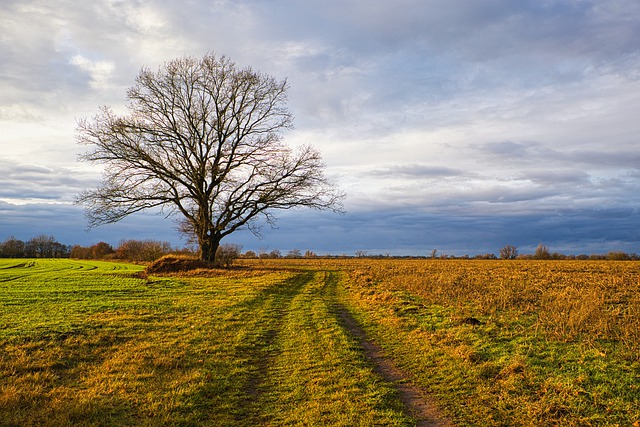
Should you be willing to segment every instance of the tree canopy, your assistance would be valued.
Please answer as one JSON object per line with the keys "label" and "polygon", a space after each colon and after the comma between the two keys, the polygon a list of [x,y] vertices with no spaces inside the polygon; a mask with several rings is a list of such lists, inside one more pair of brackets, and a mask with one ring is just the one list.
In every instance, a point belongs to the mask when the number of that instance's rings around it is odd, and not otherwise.
{"label": "tree canopy", "polygon": [[228,58],[208,54],[202,58],[184,57],[167,62],[155,72],[145,68],[141,70],[133,86],[127,91],[128,115],[118,115],[108,107],[102,107],[93,119],[78,121],[77,140],[90,148],[79,157],[85,161],[105,165],[103,184],[96,189],[83,191],[76,200],[85,205],[90,226],[116,222],[133,213],[152,208],[160,208],[181,218],[181,231],[190,234],[199,245],[202,260],[213,261],[221,239],[244,227],[258,233],[258,218],[274,225],[273,210],[303,207],[341,212],[344,194],[326,179],[321,154],[308,144],[295,151],[282,142],[282,132],[292,127],[292,115],[287,107],[288,83],[246,68],[241,69]]}

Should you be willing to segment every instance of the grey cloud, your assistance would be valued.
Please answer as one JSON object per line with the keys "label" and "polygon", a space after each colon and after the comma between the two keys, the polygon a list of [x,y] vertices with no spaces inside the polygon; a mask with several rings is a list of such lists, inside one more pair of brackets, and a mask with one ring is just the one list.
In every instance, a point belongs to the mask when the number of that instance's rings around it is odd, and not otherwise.
{"label": "grey cloud", "polygon": [[458,169],[440,166],[435,166],[419,164],[406,164],[404,165],[396,165],[384,168],[371,170],[368,174],[375,177],[385,177],[392,178],[396,177],[405,178],[414,178],[418,179],[423,178],[436,178],[453,177],[465,175],[464,171]]}
{"label": "grey cloud", "polygon": [[537,184],[544,185],[564,186],[565,185],[588,185],[591,183],[589,174],[579,170],[545,170],[537,169],[537,170],[522,172],[522,179],[529,180]]}
{"label": "grey cloud", "polygon": [[[552,148],[538,141],[524,141],[520,142],[508,141],[483,143],[476,146],[471,145],[469,148],[485,158],[500,162],[510,161],[512,165],[538,164],[542,170],[559,166],[570,168],[581,168],[586,167],[598,169],[613,169],[617,170],[626,169],[637,170],[640,166],[640,154],[635,150],[630,150],[626,147],[619,148],[604,143],[600,151],[588,149],[575,149],[563,150],[562,147]],[[569,172],[582,175],[583,171]]]}
{"label": "grey cloud", "polygon": [[566,163],[567,159],[567,154],[538,141],[504,141],[500,142],[492,142],[478,145],[477,147],[472,146],[471,148],[477,151],[480,155],[489,160],[503,164],[508,167],[527,167],[532,164],[540,165],[543,170],[559,163]]}
{"label": "grey cloud", "polygon": [[[264,227],[263,240],[245,231],[232,234],[227,241],[241,244],[244,250],[266,250],[279,249],[285,252],[292,249],[312,250],[318,253],[351,254],[358,250],[365,250],[372,254],[413,255],[427,255],[435,248],[442,254],[471,255],[489,252],[495,253],[506,244],[514,244],[520,248],[521,253],[532,253],[539,242],[543,242],[553,251],[568,253],[605,253],[611,250],[622,250],[628,252],[639,252],[640,233],[634,225],[638,221],[640,213],[632,209],[604,209],[599,210],[563,211],[522,215],[436,214],[413,210],[380,210],[376,212],[354,212],[340,217],[324,213],[293,211],[279,214],[278,229]],[[41,233],[54,235],[62,243],[88,245],[104,240],[116,246],[120,240],[132,238],[166,240],[178,247],[185,242],[173,230],[173,223],[157,215],[136,215],[118,224],[102,227],[86,232],[81,207],[65,205],[34,205],[12,206],[0,202],[0,241],[12,235],[22,239],[27,239]]]}
{"label": "grey cloud", "polygon": [[636,2],[619,2],[613,7],[591,2],[575,2],[557,1],[532,3],[498,0],[478,2],[441,0],[429,1],[406,0],[395,2],[327,2],[313,6],[290,2],[288,6],[289,13],[277,10],[281,20],[286,20],[293,14],[296,18],[282,24],[286,27],[299,26],[302,21],[307,32],[318,38],[329,39],[359,54],[369,51],[378,53],[382,50],[390,52],[411,47],[420,50],[426,55],[456,54],[471,61],[491,61],[505,56],[545,60],[541,67],[568,65],[567,59],[576,57],[599,58],[618,58],[621,54],[638,53],[637,41],[640,31],[636,24],[640,11]]}
{"label": "grey cloud", "polygon": [[500,248],[507,244],[514,244],[520,248],[521,253],[533,253],[537,245],[542,242],[553,251],[572,254],[605,253],[612,250],[639,252],[640,231],[632,225],[640,219],[640,212],[630,209],[579,210],[559,211],[553,213],[485,215],[468,213],[452,214],[434,214],[421,211],[397,209],[372,212],[354,212],[340,218],[316,213],[288,213],[281,216],[278,230],[265,229],[264,240],[259,240],[247,234],[233,235],[230,239],[243,245],[245,250],[278,249],[285,251],[292,249],[312,250],[318,253],[351,254],[358,250],[365,250],[372,254],[413,255],[427,255],[435,248],[441,253],[460,255],[473,255],[489,252],[497,254]]}
{"label": "grey cloud", "polygon": [[575,150],[566,154],[566,159],[571,162],[592,166],[605,167],[620,169],[624,168],[636,170],[640,169],[640,154],[637,150],[629,151],[623,149],[618,151],[612,152],[612,147],[603,145],[601,152],[588,150],[582,151]]}
{"label": "grey cloud", "polygon": [[523,158],[532,154],[532,145],[536,146],[540,144],[536,143],[528,143],[508,141],[504,141],[500,142],[494,142],[483,144],[477,148],[488,153],[502,157],[506,156],[514,158]]}
{"label": "grey cloud", "polygon": [[434,172],[450,172],[415,169],[409,165],[412,175],[406,176],[394,174],[395,168],[373,171],[372,176],[377,183],[369,199],[354,200],[355,206],[359,205],[369,210],[380,209],[400,209],[413,208],[434,213],[458,215],[470,212],[487,215],[494,214],[515,214],[555,212],[559,209],[598,209],[605,203],[610,209],[617,208],[627,209],[640,204],[640,197],[634,189],[638,187],[638,174],[619,172],[605,178],[574,168],[551,167],[519,168],[514,169],[477,172],[456,171],[449,175],[428,175]]}
{"label": "grey cloud", "polygon": [[73,196],[89,186],[97,185],[98,181],[94,175],[85,171],[56,166],[45,166],[34,164],[23,164],[4,161],[0,161],[0,198],[15,199],[38,199],[69,202],[73,200]]}
{"label": "grey cloud", "polygon": [[115,246],[122,240],[131,239],[148,239],[168,241],[175,247],[185,246],[185,242],[181,235],[175,231],[175,225],[161,215],[147,214],[136,214],[116,224],[107,225],[88,230],[82,207],[69,204],[30,203],[21,205],[15,205],[0,201],[0,242],[11,236],[24,240],[40,234],[52,235],[56,237],[59,242],[70,245],[76,244],[89,245],[102,241],[107,242]]}
{"label": "grey cloud", "polygon": [[544,186],[529,182],[516,183],[509,181],[500,182],[487,180],[477,183],[472,180],[452,178],[442,181],[438,179],[432,180],[417,180],[410,182],[385,185],[383,182],[367,203],[360,201],[359,206],[352,206],[356,209],[365,209],[369,211],[377,209],[391,210],[414,209],[424,212],[458,215],[470,212],[489,214],[494,213],[503,214],[507,213],[536,212],[542,212],[555,209],[560,205],[566,205],[566,201],[556,200],[563,194],[561,189],[555,186]]}

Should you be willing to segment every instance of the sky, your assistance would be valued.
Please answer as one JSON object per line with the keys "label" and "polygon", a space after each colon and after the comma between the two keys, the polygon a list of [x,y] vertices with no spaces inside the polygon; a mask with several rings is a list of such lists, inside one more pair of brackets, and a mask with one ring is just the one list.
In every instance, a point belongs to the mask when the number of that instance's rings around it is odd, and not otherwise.
{"label": "sky", "polygon": [[103,240],[115,245],[123,239],[152,239],[185,245],[172,219],[153,213],[133,215],[120,223],[88,230],[82,207],[73,203],[78,192],[99,186],[102,170],[76,160],[83,149],[76,141],[77,121],[95,115],[104,104],[126,113],[126,92],[143,66],[155,70],[165,62],[183,56],[226,55],[238,64],[290,82],[288,108],[293,112],[295,128],[283,135],[288,145],[311,144],[322,153],[328,178],[346,193],[345,214],[299,210],[278,213],[278,229],[263,227],[261,239],[248,232],[236,232],[224,241],[243,245],[244,250],[267,251],[311,250],[319,254],[352,254],[360,250],[371,254],[428,255],[432,250],[453,255],[496,253],[506,244],[516,245],[522,253],[532,253],[539,242],[560,253],[640,252],[640,3],[636,0],[329,0],[307,1],[281,0],[97,0],[2,0],[0,11],[0,242],[11,236],[26,240],[38,234],[54,235],[61,243],[89,245]]}

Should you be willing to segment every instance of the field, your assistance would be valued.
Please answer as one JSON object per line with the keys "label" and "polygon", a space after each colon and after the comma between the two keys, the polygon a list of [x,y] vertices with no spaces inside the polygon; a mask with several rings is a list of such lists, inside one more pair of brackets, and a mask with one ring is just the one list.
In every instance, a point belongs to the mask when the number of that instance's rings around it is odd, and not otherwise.
{"label": "field", "polygon": [[[240,268],[175,276],[146,276],[141,266],[104,262],[38,259],[34,260],[0,260],[0,426],[253,426],[257,425],[390,426],[426,425],[407,409],[402,386],[409,383],[432,397],[448,420],[459,426],[639,426],[640,418],[640,264],[634,262],[417,260],[244,260]],[[386,360],[403,372],[400,380],[389,379],[371,355],[370,344],[378,344]]]}

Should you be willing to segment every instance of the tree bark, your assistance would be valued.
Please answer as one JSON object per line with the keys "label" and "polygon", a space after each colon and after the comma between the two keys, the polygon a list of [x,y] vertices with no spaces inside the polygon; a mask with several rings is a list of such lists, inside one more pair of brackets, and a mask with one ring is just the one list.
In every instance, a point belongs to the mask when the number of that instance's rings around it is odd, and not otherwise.
{"label": "tree bark", "polygon": [[218,248],[220,244],[221,238],[216,235],[204,236],[206,237],[201,238],[199,244],[201,249],[200,254],[201,260],[210,263],[215,263],[215,256]]}

